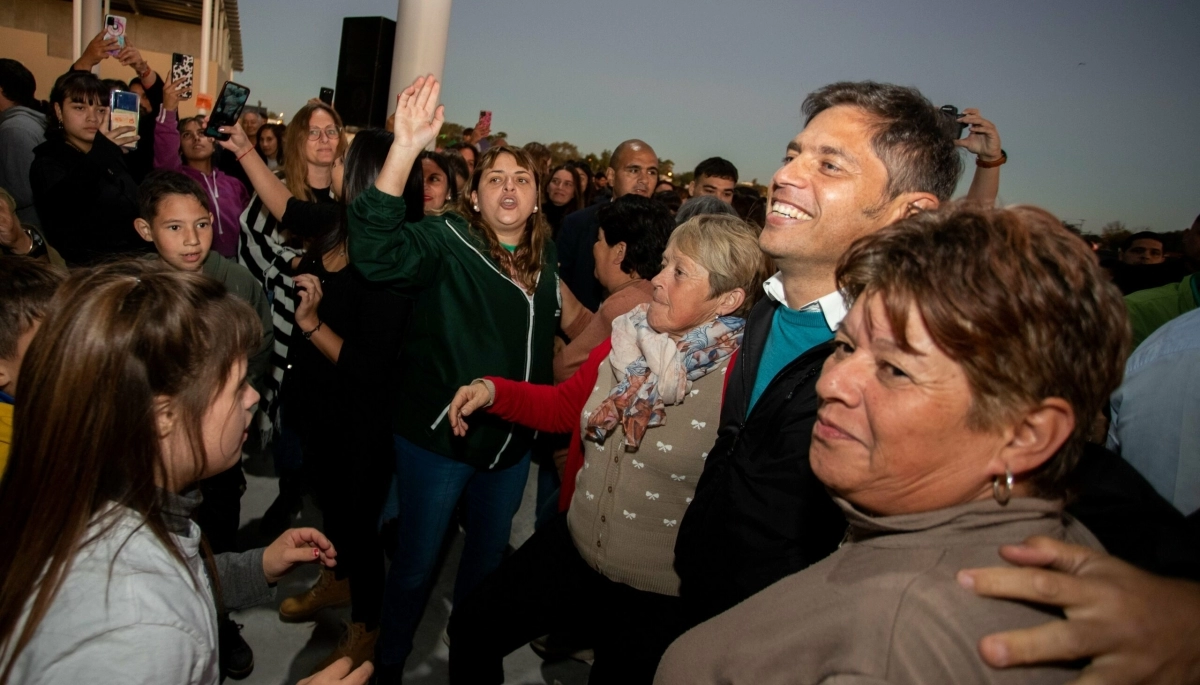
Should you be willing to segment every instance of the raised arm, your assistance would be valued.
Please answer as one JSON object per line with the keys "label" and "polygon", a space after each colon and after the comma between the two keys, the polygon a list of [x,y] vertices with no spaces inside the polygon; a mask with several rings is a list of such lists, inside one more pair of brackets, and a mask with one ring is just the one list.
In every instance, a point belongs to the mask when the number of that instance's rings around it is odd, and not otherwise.
{"label": "raised arm", "polygon": [[154,134],[154,168],[176,170],[182,167],[182,161],[180,157],[180,135],[178,129],[178,103],[186,78],[181,78],[163,87],[163,102],[157,117]]}
{"label": "raised arm", "polygon": [[[955,141],[956,146],[962,147],[976,155],[978,161],[987,164],[995,163],[1000,160],[1003,154],[999,133],[994,124],[981,116],[977,108],[965,108],[959,121],[970,125],[970,134],[965,138]],[[998,196],[1000,181],[1000,166],[986,167],[977,165],[966,199],[987,207],[993,207]]]}
{"label": "raised arm", "polygon": [[441,90],[439,81],[431,75],[427,77],[419,77],[407,88],[398,95],[398,103],[394,121],[394,140],[385,162],[375,182],[375,187],[383,193],[396,197],[401,197],[411,169],[421,151],[434,140],[444,121],[444,108],[436,103]]}
{"label": "raised arm", "polygon": [[[443,107],[435,105],[441,85],[430,75],[419,78],[399,95],[393,143],[373,186],[361,193],[348,208],[348,249],[351,262],[368,280],[385,284],[395,292],[413,291],[430,284],[442,260],[429,231],[418,228],[410,230],[405,221],[406,209],[403,192],[414,163],[421,150],[434,139],[443,122]],[[441,220],[451,221],[449,215]]]}
{"label": "raised arm", "polygon": [[267,166],[265,161],[256,153],[253,145],[238,122],[233,125],[219,128],[220,132],[230,134],[230,139],[216,142],[224,148],[234,153],[258,195],[267,209],[277,220],[282,221],[287,207],[288,200],[293,197],[284,184]]}

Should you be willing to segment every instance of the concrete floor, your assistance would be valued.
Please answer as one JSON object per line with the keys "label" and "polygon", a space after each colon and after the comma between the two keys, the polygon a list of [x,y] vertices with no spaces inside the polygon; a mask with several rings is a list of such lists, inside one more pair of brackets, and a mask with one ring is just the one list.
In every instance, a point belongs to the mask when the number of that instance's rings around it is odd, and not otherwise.
{"label": "concrete floor", "polygon": [[[316,566],[307,566],[296,570],[279,583],[275,603],[233,613],[233,619],[244,626],[242,634],[255,653],[255,670],[242,683],[249,685],[279,685],[292,684],[309,675],[313,667],[335,647],[341,635],[343,621],[349,621],[349,608],[329,609],[320,613],[314,622],[293,624],[280,621],[277,612],[279,603],[288,596],[302,592],[312,585],[317,576]],[[405,682],[417,685],[433,685],[447,682],[448,649],[440,638],[449,618],[454,579],[462,546],[462,534],[455,528],[448,554],[438,576],[415,640],[414,650],[406,666]],[[545,663],[527,645],[505,659],[505,682],[523,685],[582,685],[587,682],[589,666],[573,661]],[[258,521],[276,496],[278,488],[269,463],[260,456],[246,460],[247,490],[242,500],[240,541],[246,548],[267,543],[257,538]],[[533,533],[536,467],[531,472],[521,508],[514,520],[511,544],[515,549]],[[297,526],[320,526],[321,516],[306,497],[306,505],[296,522]]]}

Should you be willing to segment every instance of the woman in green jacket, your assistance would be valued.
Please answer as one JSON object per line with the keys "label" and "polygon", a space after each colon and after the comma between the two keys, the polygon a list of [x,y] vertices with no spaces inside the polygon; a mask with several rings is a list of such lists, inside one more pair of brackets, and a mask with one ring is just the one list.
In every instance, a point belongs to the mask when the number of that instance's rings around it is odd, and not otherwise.
{"label": "woman in green jacket", "polygon": [[557,259],[548,228],[537,208],[539,181],[536,167],[523,150],[495,148],[481,157],[459,212],[405,219],[404,184],[420,152],[431,142],[443,123],[442,108],[436,105],[440,84],[431,77],[421,77],[399,96],[393,145],[374,186],[361,194],[349,208],[349,247],[351,262],[367,278],[413,299],[414,307],[403,343],[394,417],[399,503],[397,550],[387,581],[379,649],[381,682],[398,681],[429,593],[436,560],[455,505],[464,497],[465,545],[455,587],[456,604],[500,563],[527,479],[533,431],[502,420],[478,421],[464,438],[454,437],[445,413],[458,387],[489,374],[538,383],[552,383],[553,339],[560,311]]}

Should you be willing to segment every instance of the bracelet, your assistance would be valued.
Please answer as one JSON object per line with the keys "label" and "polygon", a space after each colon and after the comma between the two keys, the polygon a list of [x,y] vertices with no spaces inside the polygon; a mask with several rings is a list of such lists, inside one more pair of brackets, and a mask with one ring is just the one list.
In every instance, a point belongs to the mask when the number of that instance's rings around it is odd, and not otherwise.
{"label": "bracelet", "polygon": [[303,331],[301,328],[301,333],[306,340],[311,340],[312,336],[321,329],[323,325],[323,321],[319,320],[317,326],[310,331]]}
{"label": "bracelet", "polygon": [[255,148],[252,147],[237,157],[235,161],[236,161],[240,162],[242,158],[253,152]]}
{"label": "bracelet", "polygon": [[976,162],[976,166],[980,168],[995,168],[1005,164],[1008,160],[1006,152],[1002,149],[1001,152],[1001,156],[996,160],[989,162],[985,162],[977,157]]}

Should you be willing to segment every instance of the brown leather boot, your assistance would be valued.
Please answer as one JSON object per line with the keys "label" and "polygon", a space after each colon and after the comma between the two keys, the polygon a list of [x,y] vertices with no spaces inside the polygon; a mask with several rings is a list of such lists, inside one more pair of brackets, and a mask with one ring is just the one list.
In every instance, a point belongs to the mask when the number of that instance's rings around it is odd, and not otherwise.
{"label": "brown leather boot", "polygon": [[309,620],[320,610],[327,607],[343,606],[349,604],[351,599],[349,583],[348,579],[337,581],[334,571],[323,567],[316,583],[308,591],[286,599],[280,604],[279,613],[281,620],[292,622],[300,622]]}
{"label": "brown leather boot", "polygon": [[327,657],[314,667],[312,673],[314,674],[326,668],[339,659],[349,656],[353,661],[353,668],[360,666],[364,661],[373,660],[376,642],[379,635],[379,628],[369,632],[364,623],[356,622],[346,624],[346,629],[338,645]]}

